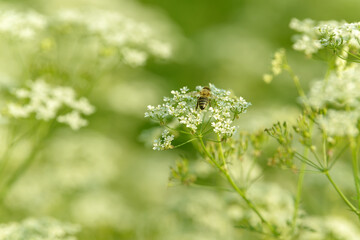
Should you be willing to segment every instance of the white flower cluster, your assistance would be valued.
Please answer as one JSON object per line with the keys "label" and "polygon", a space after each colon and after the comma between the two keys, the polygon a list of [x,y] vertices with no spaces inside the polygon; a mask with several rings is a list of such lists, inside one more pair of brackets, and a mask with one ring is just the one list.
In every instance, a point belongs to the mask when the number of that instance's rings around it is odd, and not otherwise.
{"label": "white flower cluster", "polygon": [[304,220],[304,225],[309,229],[314,229],[311,231],[305,231],[300,234],[299,240],[326,240],[330,239],[337,240],[358,240],[360,233],[359,228],[352,222],[348,220],[341,217],[333,216],[329,216],[325,218],[323,217],[309,217]]}
{"label": "white flower cluster", "polygon": [[157,38],[154,29],[147,24],[142,22],[139,22],[115,12],[100,10],[86,11],[64,10],[59,13],[58,20],[60,23],[74,25],[84,27],[87,33],[100,38],[101,42],[105,43],[106,45],[118,48],[125,64],[135,67],[144,65],[147,59],[152,56],[162,59],[167,59],[171,57],[172,53],[172,48],[170,44]]}
{"label": "white flower cluster", "polygon": [[31,218],[23,221],[19,223],[14,223],[0,224],[0,239],[7,240],[27,240],[31,239],[42,240],[75,240],[77,239],[74,235],[80,231],[80,227],[76,225],[67,223],[63,223],[57,220],[48,218],[42,219],[35,219]]}
{"label": "white flower cluster", "polygon": [[[30,82],[28,88],[21,88],[14,91],[14,95],[23,103],[9,103],[7,106],[7,111],[10,116],[16,118],[27,118],[34,114],[35,114],[36,119],[41,120],[48,121],[56,118],[58,122],[68,124],[72,129],[76,130],[87,125],[87,121],[80,115],[89,115],[94,113],[95,109],[86,98],[76,99],[76,93],[71,87],[61,87],[59,86],[55,87],[51,86],[41,79],[39,79],[33,82]],[[71,110],[67,113],[63,114],[63,110]]]}
{"label": "white flower cluster", "polygon": [[[295,18],[291,20],[290,24],[290,28],[300,33],[300,34],[294,36],[294,40],[295,42],[293,46],[294,49],[298,51],[303,51],[306,55],[310,56],[313,54],[318,52],[318,50],[322,48],[322,46],[319,41],[320,37],[320,32],[316,29],[317,24],[314,20],[310,19],[305,19],[302,21],[298,19]],[[330,25],[333,22],[323,22],[324,24],[326,23]]]}
{"label": "white flower cluster", "polygon": [[325,48],[336,49],[335,65],[338,70],[342,70],[349,65],[350,65],[346,59],[348,58],[349,52],[357,52],[360,48],[359,40],[360,34],[359,27],[360,23],[347,23],[344,21],[320,21],[318,22],[311,19],[297,20],[299,19],[292,19],[289,27],[300,33],[294,36],[294,42],[293,48],[298,51],[303,51],[307,56],[311,56],[316,53],[321,49]]}
{"label": "white flower cluster", "polygon": [[320,32],[321,36],[321,41],[320,41],[323,46],[337,47],[342,46],[346,46],[351,48],[354,50],[360,50],[360,22],[354,23],[339,22],[335,22],[332,24],[322,24],[316,27],[319,32]]}
{"label": "white flower cluster", "polygon": [[170,134],[168,130],[164,130],[162,134],[162,137],[158,139],[154,140],[153,146],[153,150],[157,150],[162,151],[160,150],[165,150],[173,148],[173,145],[172,147],[171,143],[174,139],[175,136]]}
{"label": "white flower cluster", "polygon": [[318,122],[321,127],[326,131],[328,135],[333,136],[354,136],[358,135],[359,132],[357,124],[360,116],[359,112],[353,111],[339,111],[330,109],[325,116],[322,115],[318,117]]}
{"label": "white flower cluster", "polygon": [[314,82],[310,90],[309,97],[308,95],[309,104],[314,107],[319,108],[325,107],[331,105],[337,108],[344,108],[348,107],[355,108],[359,106],[360,102],[360,67],[352,67],[354,68],[349,68],[336,74],[332,73],[326,80],[322,80]]}
{"label": "white flower cluster", "polygon": [[327,108],[327,114],[318,118],[319,123],[330,135],[345,136],[345,135],[354,136],[359,133],[357,124],[360,117],[360,67],[352,67],[337,73],[338,74],[333,73],[325,80],[316,81],[312,86],[308,98],[309,105],[317,109]]}
{"label": "white flower cluster", "polygon": [[25,40],[26,39],[33,39],[37,33],[46,28],[47,24],[47,19],[42,15],[38,13],[33,11],[23,12],[12,10],[2,10],[0,13],[0,33],[1,33],[7,36],[11,36],[16,38]]}
{"label": "white flower cluster", "polygon": [[58,11],[60,12],[52,16],[48,16],[32,11],[24,12],[16,10],[0,10],[0,32],[6,36],[10,36],[24,40],[33,40],[42,31],[51,31],[65,25],[75,26],[83,28],[83,31],[75,31],[95,38],[101,45],[105,45],[105,48],[115,48],[117,51],[110,51],[112,54],[118,52],[121,56],[123,63],[133,67],[142,66],[146,63],[147,59],[152,56],[161,59],[169,59],[173,53],[172,44],[157,37],[161,34],[156,31],[156,28],[150,26],[146,23],[138,21],[120,14],[114,11],[98,10],[89,10],[83,11],[72,9]]}
{"label": "white flower cluster", "polygon": [[199,125],[209,122],[213,128],[213,131],[221,137],[231,137],[235,130],[235,126],[232,126],[233,122],[241,113],[245,113],[247,109],[251,104],[241,97],[238,98],[230,96],[232,92],[217,88],[212,84],[210,84],[211,96],[209,99],[211,107],[202,111],[196,109],[198,98],[203,86],[198,86],[196,92],[189,92],[188,87],[181,88],[180,91],[171,91],[173,97],[165,97],[163,105],[153,106],[148,106],[148,110],[145,114],[145,116],[164,124],[169,120],[174,118],[178,120],[179,123],[184,125],[193,133],[198,130]]}

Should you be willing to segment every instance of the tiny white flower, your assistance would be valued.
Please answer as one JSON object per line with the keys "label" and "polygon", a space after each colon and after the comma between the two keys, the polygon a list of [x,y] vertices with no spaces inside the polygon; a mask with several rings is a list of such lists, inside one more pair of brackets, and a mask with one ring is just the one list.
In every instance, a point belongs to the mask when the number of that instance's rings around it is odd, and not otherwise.
{"label": "tiny white flower", "polygon": [[152,53],[157,56],[161,58],[166,59],[170,58],[172,54],[172,49],[170,44],[169,43],[161,42],[156,40],[149,42],[149,48]]}
{"label": "tiny white flower", "polygon": [[8,111],[10,115],[16,118],[27,118],[30,114],[30,113],[29,109],[13,103],[9,103],[11,104],[8,104]]}
{"label": "tiny white flower", "polygon": [[126,48],[122,50],[123,60],[125,63],[133,67],[136,67],[144,65],[148,57],[146,53],[145,52],[134,49],[128,48]]}
{"label": "tiny white flower", "polygon": [[174,139],[175,136],[170,134],[168,130],[164,130],[160,139],[155,139],[153,145],[153,150],[157,150],[160,151],[170,149],[174,147],[171,144],[171,143]]}
{"label": "tiny white flower", "polygon": [[73,130],[77,130],[81,128],[82,127],[87,126],[88,122],[79,115],[81,114],[77,111],[73,111],[73,112],[60,116],[57,119],[58,122],[68,124]]}

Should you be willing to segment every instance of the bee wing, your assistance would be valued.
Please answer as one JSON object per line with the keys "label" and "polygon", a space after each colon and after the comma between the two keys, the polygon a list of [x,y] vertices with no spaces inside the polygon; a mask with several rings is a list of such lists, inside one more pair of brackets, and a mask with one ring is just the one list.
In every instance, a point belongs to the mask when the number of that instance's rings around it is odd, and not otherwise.
{"label": "bee wing", "polygon": [[216,96],[212,94],[209,96],[209,99],[217,99],[217,96]]}
{"label": "bee wing", "polygon": [[201,94],[197,91],[193,91],[186,94],[193,97],[199,97],[200,95]]}

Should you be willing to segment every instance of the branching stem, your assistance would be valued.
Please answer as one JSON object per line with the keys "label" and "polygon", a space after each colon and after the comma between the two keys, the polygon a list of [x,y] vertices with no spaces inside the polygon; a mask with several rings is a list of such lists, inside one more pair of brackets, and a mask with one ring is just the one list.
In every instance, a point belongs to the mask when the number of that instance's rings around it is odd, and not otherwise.
{"label": "branching stem", "polygon": [[328,171],[325,171],[324,173],[337,192],[346,204],[354,213],[360,217],[360,213],[358,209],[353,205],[343,193],[337,185],[333,180],[330,175]]}
{"label": "branching stem", "polygon": [[247,205],[260,219],[268,228],[274,236],[278,236],[279,234],[274,227],[274,226],[269,223],[258,210],[251,200],[247,198],[245,192],[238,187],[230,175],[226,167],[226,164],[221,147],[220,157],[222,158],[223,162],[225,165],[221,166],[216,160],[209,152],[206,147],[202,138],[203,137],[199,137],[199,139],[201,146],[203,150],[206,155],[215,166],[223,173],[227,180],[235,191],[240,195]]}

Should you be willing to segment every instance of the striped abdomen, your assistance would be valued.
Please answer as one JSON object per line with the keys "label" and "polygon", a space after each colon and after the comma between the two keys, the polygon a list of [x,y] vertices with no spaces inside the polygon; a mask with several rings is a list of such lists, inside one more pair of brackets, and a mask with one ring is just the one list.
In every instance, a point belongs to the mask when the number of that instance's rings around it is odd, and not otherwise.
{"label": "striped abdomen", "polygon": [[205,97],[199,97],[198,100],[198,105],[201,110],[204,110],[209,102],[209,98]]}

